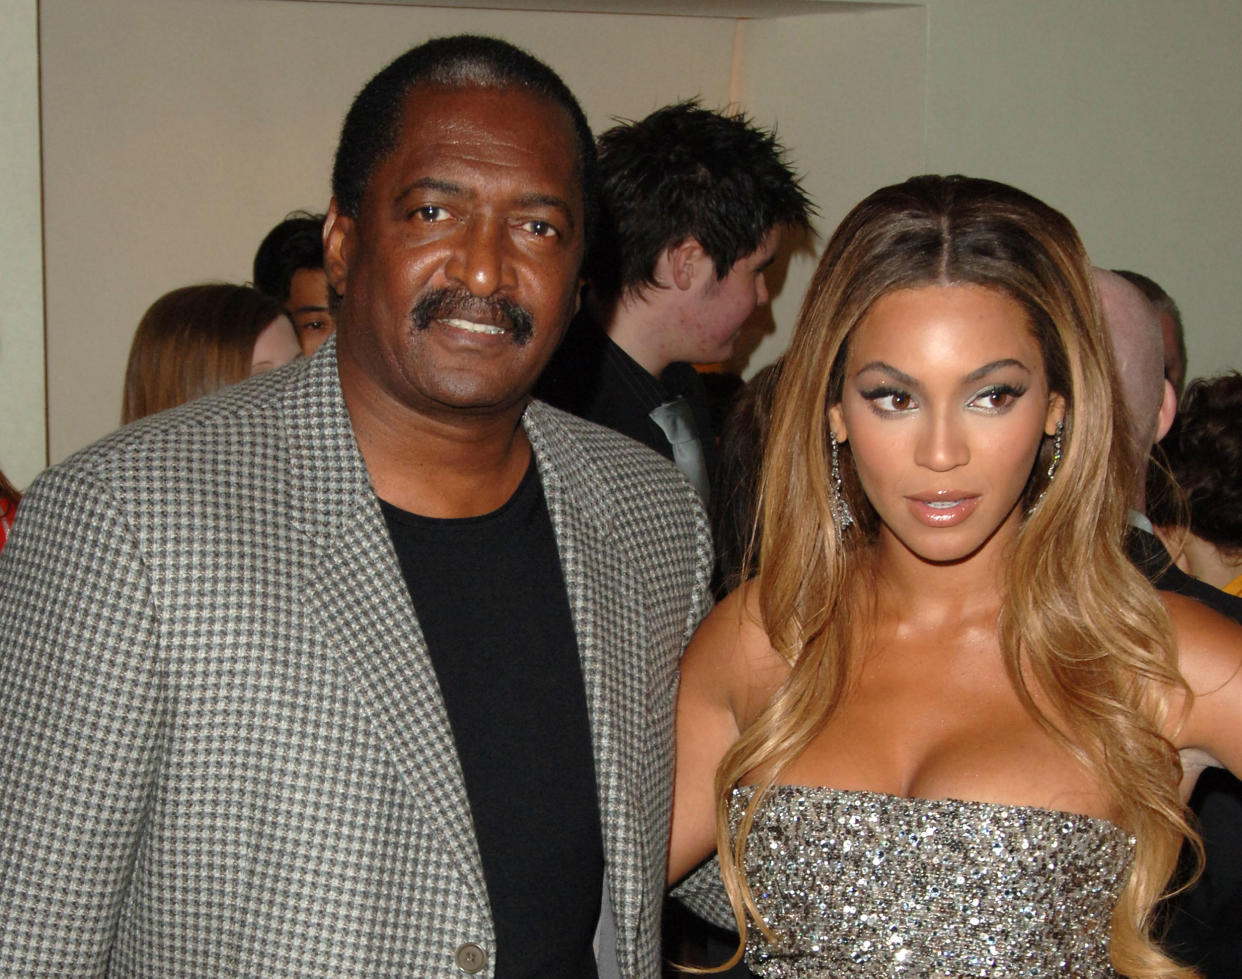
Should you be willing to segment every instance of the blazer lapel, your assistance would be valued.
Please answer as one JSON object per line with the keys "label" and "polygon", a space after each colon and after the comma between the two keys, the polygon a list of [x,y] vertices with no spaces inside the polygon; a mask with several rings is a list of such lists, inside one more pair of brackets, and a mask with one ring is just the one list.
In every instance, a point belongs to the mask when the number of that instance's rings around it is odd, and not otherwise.
{"label": "blazer lapel", "polygon": [[645,671],[636,667],[648,645],[644,619],[635,602],[644,592],[639,576],[612,539],[607,517],[609,491],[582,464],[577,451],[567,451],[555,422],[541,404],[530,405],[523,420],[535,453],[556,538],[579,649],[590,717],[609,885],[617,925],[619,949],[634,949],[633,934],[640,920],[648,859],[641,805],[643,749],[647,696]]}
{"label": "blazer lapel", "polygon": [[314,588],[308,589],[307,608],[321,625],[325,639],[351,683],[406,786],[431,818],[438,821],[476,901],[487,907],[487,892],[459,759],[436,676],[381,513],[353,435],[337,379],[334,339],[332,348],[309,363],[303,382],[293,384],[287,394],[284,419],[291,456],[295,521],[316,543],[319,559]]}

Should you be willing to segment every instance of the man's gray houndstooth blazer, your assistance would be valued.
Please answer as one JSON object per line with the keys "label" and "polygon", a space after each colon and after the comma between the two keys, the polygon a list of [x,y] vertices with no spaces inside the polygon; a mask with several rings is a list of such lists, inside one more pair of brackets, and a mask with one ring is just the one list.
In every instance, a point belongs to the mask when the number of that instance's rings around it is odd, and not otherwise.
{"label": "man's gray houndstooth blazer", "polygon": [[[0,571],[0,974],[146,977],[461,977],[458,949],[471,942],[486,952],[481,977],[493,974],[494,942],[486,889],[457,757],[435,676],[343,403],[332,342],[313,359],[123,429],[41,476],[23,502]],[[555,529],[587,687],[620,968],[627,978],[659,975],[658,933],[671,790],[672,718],[678,656],[705,610],[711,556],[708,532],[693,489],[664,461],[638,444],[536,402],[524,414]]]}

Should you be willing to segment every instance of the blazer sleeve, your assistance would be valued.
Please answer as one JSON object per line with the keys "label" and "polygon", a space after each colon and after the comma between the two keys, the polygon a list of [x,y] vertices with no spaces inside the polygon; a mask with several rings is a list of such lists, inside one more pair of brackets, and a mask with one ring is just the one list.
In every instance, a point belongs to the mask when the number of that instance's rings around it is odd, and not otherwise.
{"label": "blazer sleeve", "polygon": [[112,496],[85,471],[49,470],[23,500],[17,525],[0,559],[0,833],[0,973],[7,975],[103,975],[148,810],[153,769],[157,762],[164,683],[157,654],[157,622],[149,579],[133,533]]}

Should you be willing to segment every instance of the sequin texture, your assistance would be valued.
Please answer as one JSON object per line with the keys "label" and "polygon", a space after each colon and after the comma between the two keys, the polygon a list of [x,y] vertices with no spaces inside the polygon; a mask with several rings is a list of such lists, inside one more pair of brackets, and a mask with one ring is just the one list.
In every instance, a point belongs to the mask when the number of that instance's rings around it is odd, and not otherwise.
{"label": "sequin texture", "polygon": [[[1134,838],[1110,822],[1052,810],[949,800],[931,800],[800,786],[776,786],[759,806],[745,849],[745,871],[758,907],[778,941],[774,946],[752,925],[747,947],[747,964],[765,979],[805,979],[831,977],[1024,977],[1070,976],[1097,979],[1116,976],[1109,963],[1108,940],[1113,906],[1130,870]],[[730,815],[734,835],[753,789],[740,786],[731,798]]]}

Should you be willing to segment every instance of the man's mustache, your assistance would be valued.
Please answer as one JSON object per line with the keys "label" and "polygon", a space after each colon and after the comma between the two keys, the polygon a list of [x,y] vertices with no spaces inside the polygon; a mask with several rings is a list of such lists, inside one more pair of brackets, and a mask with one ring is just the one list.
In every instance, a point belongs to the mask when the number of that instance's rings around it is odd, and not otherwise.
{"label": "man's mustache", "polygon": [[419,299],[411,313],[411,320],[416,330],[426,330],[435,319],[464,319],[505,328],[517,345],[525,345],[533,334],[533,316],[526,308],[506,298],[486,298],[474,296],[463,290],[442,288],[429,292]]}

